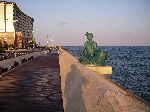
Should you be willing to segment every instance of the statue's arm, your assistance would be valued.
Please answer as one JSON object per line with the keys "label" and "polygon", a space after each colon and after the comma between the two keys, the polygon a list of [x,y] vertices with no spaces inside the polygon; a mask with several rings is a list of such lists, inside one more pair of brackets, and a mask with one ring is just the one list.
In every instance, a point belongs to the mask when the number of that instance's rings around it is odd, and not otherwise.
{"label": "statue's arm", "polygon": [[84,51],[86,49],[87,43],[86,41],[84,44]]}
{"label": "statue's arm", "polygon": [[94,43],[94,49],[98,48],[97,47],[97,43],[95,41]]}
{"label": "statue's arm", "polygon": [[86,51],[87,42],[85,42],[84,45],[83,53],[85,57],[87,54],[87,49]]}

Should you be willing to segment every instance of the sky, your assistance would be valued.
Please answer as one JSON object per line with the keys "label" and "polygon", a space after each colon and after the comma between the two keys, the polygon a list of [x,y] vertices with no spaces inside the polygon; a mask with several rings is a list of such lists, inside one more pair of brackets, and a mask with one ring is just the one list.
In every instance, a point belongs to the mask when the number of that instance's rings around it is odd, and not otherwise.
{"label": "sky", "polygon": [[19,8],[25,13],[30,16],[34,18],[34,36],[37,42],[42,44],[40,45],[46,45],[46,38],[48,34],[49,38],[53,37],[55,41],[54,45],[65,46],[74,46],[83,45],[85,41],[87,41],[85,34],[87,32],[92,32],[94,36],[93,40],[96,41],[99,46],[150,46],[150,0],[4,0],[7,1],[11,1],[16,2]]}

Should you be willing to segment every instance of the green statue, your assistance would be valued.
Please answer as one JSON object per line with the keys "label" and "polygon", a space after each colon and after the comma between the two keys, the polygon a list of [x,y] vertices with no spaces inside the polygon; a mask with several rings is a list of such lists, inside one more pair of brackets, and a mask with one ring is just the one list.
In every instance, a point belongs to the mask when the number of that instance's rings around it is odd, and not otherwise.
{"label": "green statue", "polygon": [[107,57],[106,53],[101,50],[97,49],[97,43],[92,40],[93,36],[93,34],[89,32],[88,31],[85,35],[87,36],[88,42],[87,40],[84,44],[84,48],[83,55],[79,60],[82,64],[86,65],[93,64],[99,66],[106,66],[106,65],[105,61]]}

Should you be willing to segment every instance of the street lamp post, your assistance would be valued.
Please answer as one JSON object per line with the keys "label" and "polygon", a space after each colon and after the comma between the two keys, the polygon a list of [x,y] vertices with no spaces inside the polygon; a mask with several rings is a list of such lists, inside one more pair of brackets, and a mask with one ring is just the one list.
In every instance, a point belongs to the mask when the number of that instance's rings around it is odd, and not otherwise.
{"label": "street lamp post", "polygon": [[15,23],[19,20],[13,20],[14,28],[14,46],[15,50],[14,55],[16,58],[16,47],[17,41],[16,34]]}
{"label": "street lamp post", "polygon": [[46,44],[48,48],[49,39],[48,35],[48,33],[47,35],[47,39]]}
{"label": "street lamp post", "polygon": [[19,20],[13,20],[14,28],[14,48],[16,49],[17,40],[16,35],[15,23]]}
{"label": "street lamp post", "polygon": [[51,47],[54,47],[54,37],[52,37],[49,39],[51,42]]}
{"label": "street lamp post", "polygon": [[35,48],[35,40],[34,35],[34,31],[32,31],[32,35],[33,41],[33,48]]}
{"label": "street lamp post", "polygon": [[30,36],[29,38],[30,34],[29,36],[30,30],[27,30],[27,49],[30,49]]}

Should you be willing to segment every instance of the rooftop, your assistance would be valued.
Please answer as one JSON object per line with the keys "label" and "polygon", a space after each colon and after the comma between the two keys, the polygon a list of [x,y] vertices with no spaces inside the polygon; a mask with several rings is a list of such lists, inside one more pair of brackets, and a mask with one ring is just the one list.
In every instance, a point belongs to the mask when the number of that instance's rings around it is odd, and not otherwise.
{"label": "rooftop", "polygon": [[0,3],[8,4],[12,4],[19,10],[26,16],[30,17],[32,19],[33,19],[34,22],[34,19],[23,12],[17,5],[15,2],[10,2],[4,1],[0,1]]}

